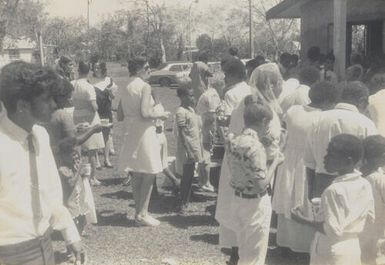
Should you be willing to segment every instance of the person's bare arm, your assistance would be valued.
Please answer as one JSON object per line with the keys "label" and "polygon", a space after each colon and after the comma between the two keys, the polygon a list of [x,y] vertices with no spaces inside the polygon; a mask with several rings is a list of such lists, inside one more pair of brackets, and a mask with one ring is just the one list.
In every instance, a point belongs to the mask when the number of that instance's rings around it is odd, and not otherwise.
{"label": "person's bare arm", "polygon": [[75,130],[71,131],[68,131],[66,137],[62,139],[59,143],[60,149],[65,150],[69,149],[82,144],[85,142],[94,134],[102,131],[103,128],[107,127],[102,125],[98,124],[88,129],[84,132],[78,135],[77,136]]}
{"label": "person's bare arm", "polygon": [[306,217],[304,217],[300,209],[298,208],[296,208],[291,210],[291,218],[297,222],[302,224],[307,225],[312,227],[317,231],[321,233],[325,234],[324,227],[324,222],[322,222],[316,221]]}
{"label": "person's bare arm", "polygon": [[122,106],[122,102],[120,100],[118,105],[117,112],[117,121],[121,122],[122,121],[124,120],[124,114]]}
{"label": "person's bare arm", "polygon": [[310,201],[313,197],[313,188],[315,176],[315,170],[310,168],[306,167],[306,173],[308,185],[308,198]]}
{"label": "person's bare arm", "polygon": [[143,118],[148,119],[163,119],[163,120],[167,119],[170,113],[168,112],[159,113],[155,113],[153,112],[153,108],[151,102],[152,95],[151,86],[147,85],[143,88],[142,94],[141,105],[141,114]]}

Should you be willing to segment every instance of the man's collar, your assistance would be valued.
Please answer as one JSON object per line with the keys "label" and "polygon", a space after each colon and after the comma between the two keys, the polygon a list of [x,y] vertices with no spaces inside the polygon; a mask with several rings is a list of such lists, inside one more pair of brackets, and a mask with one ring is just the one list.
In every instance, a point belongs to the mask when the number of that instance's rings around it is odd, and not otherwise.
{"label": "man's collar", "polygon": [[21,143],[24,143],[30,133],[29,133],[25,130],[17,125],[6,116],[0,122],[1,125],[11,137]]}
{"label": "man's collar", "polygon": [[351,173],[350,173],[340,176],[336,177],[333,181],[333,183],[336,183],[341,182],[354,180],[359,178],[362,177],[362,173],[360,171],[356,170],[355,170]]}
{"label": "man's collar", "polygon": [[359,113],[359,111],[356,106],[353,105],[348,103],[338,103],[335,107],[335,109],[346,110],[355,112]]}

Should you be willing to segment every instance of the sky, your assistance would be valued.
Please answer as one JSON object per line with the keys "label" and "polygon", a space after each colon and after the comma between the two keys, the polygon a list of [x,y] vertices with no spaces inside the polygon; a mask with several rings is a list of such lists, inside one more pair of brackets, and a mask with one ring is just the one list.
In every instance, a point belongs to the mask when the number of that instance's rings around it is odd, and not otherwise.
{"label": "sky", "polygon": [[[50,16],[55,17],[74,17],[74,18],[83,16],[85,19],[87,16],[87,0],[41,0],[46,3],[46,10]],[[127,8],[131,5],[128,3],[133,1],[131,0],[91,0],[90,9],[90,24],[94,25],[101,21],[105,17],[117,10]],[[204,9],[211,5],[222,4],[228,4],[234,1],[232,0],[198,0],[198,3],[195,3],[196,0],[152,0],[154,1],[165,2],[165,4],[170,6],[174,5],[178,5],[185,6],[186,10],[192,2],[194,2],[192,6],[195,10],[197,12]]]}

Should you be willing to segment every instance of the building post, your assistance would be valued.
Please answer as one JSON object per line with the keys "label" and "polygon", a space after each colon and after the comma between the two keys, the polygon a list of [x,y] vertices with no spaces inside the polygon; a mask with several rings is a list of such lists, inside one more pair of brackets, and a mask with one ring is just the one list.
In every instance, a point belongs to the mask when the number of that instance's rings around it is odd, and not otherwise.
{"label": "building post", "polygon": [[42,36],[41,32],[38,32],[39,49],[40,53],[40,62],[43,67],[45,65],[44,50]]}
{"label": "building post", "polygon": [[254,50],[253,33],[253,29],[252,22],[253,24],[252,15],[252,0],[249,0],[249,44],[250,58],[254,58]]}
{"label": "building post", "polygon": [[333,0],[334,18],[334,28],[333,47],[333,51],[336,59],[334,69],[340,81],[345,80],[346,62],[346,41],[347,7],[347,0]]}

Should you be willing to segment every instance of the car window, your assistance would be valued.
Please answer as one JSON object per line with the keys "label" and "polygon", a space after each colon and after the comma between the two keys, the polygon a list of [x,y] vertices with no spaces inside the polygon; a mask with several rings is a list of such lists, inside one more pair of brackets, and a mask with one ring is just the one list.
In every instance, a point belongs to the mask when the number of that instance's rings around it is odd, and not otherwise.
{"label": "car window", "polygon": [[185,71],[190,69],[190,65],[183,65],[183,70]]}
{"label": "car window", "polygon": [[171,66],[169,70],[175,72],[182,71],[181,65],[175,65]]}

